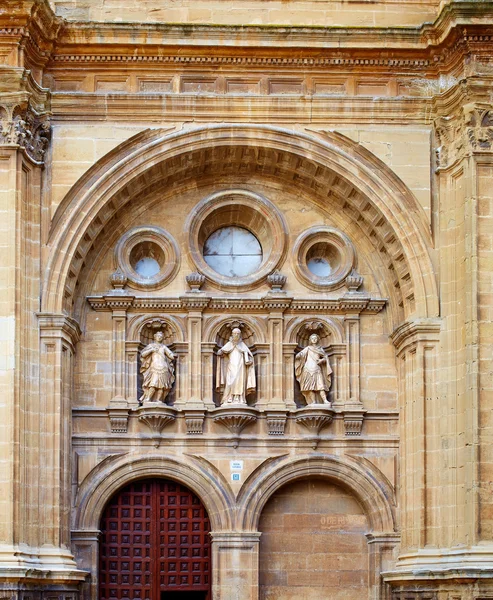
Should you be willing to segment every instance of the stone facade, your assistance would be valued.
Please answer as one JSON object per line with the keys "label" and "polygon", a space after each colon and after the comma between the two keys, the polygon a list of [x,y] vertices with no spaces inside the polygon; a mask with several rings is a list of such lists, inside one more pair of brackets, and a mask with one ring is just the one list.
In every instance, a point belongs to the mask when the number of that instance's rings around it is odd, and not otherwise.
{"label": "stone facade", "polygon": [[[203,503],[211,525],[211,585],[207,600],[485,600],[493,597],[493,379],[492,295],[493,249],[493,3],[453,0],[308,0],[190,1],[4,0],[0,12],[0,392],[0,600],[94,600],[100,596],[101,519],[110,500],[132,481],[166,479],[188,488]],[[250,233],[257,239],[256,269],[230,274],[217,271],[203,249],[212,234],[234,227]],[[226,355],[240,336],[243,344],[230,360],[235,377],[246,377],[240,392],[224,395]],[[295,377],[296,356],[311,344],[324,364]],[[232,263],[249,254],[244,248],[228,250]],[[166,361],[145,359],[166,347]],[[167,393],[142,393],[153,386]],[[157,587],[150,600],[162,599]]]}

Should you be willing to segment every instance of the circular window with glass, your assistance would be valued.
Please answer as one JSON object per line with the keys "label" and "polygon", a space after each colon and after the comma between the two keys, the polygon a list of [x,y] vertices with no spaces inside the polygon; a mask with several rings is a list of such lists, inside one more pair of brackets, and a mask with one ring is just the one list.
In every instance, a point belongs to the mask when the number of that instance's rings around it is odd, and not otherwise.
{"label": "circular window with glass", "polygon": [[204,199],[190,215],[185,225],[185,231],[189,240],[189,257],[195,268],[206,277],[209,282],[224,289],[233,288],[238,291],[251,289],[258,283],[277,268],[284,256],[286,246],[287,230],[284,218],[272,203],[258,194],[249,191],[236,189],[216,193]]}
{"label": "circular window with glass", "polygon": [[354,247],[346,235],[334,228],[326,226],[312,228],[302,233],[295,242],[294,250],[295,264],[295,271],[299,279],[310,288],[317,290],[325,290],[332,289],[342,286],[346,277],[354,266],[355,256]]}
{"label": "circular window with glass", "polygon": [[115,249],[115,257],[117,265],[127,278],[130,286],[143,289],[154,289],[161,286],[175,275],[179,266],[179,250],[177,244],[169,233],[158,227],[145,226],[147,227],[137,227],[130,230],[120,239]]}
{"label": "circular window with glass", "polygon": [[204,244],[203,254],[205,262],[215,271],[220,274],[229,277],[242,277],[250,275],[258,270],[262,262],[263,255],[261,246],[258,240],[251,232],[244,228],[235,226],[231,226],[218,229],[208,237]]}

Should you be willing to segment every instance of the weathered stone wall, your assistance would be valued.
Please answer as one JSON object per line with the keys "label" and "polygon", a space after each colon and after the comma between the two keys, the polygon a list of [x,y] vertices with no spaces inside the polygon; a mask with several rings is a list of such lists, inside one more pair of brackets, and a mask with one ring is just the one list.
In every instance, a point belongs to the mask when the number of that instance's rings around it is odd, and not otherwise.
{"label": "weathered stone wall", "polygon": [[368,566],[368,546],[365,534],[368,530],[367,520],[362,509],[350,494],[326,481],[311,479],[293,483],[282,488],[271,497],[264,509],[259,524],[259,529],[262,533],[259,551],[259,596],[260,600],[277,599],[289,600],[331,598],[335,600],[349,600],[358,597],[367,597],[369,589]]}

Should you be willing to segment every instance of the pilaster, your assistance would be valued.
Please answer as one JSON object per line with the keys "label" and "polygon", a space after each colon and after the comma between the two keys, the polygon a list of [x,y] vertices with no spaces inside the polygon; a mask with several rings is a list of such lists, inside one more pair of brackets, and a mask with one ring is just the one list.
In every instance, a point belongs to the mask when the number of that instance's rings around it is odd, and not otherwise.
{"label": "pilaster", "polygon": [[203,377],[202,372],[202,319],[203,311],[207,306],[211,298],[200,296],[196,292],[195,297],[189,296],[181,298],[182,305],[187,309],[188,313],[187,317],[188,339],[188,388],[186,395],[185,406],[194,409],[204,409],[204,404],[202,386]]}
{"label": "pilaster", "polygon": [[213,582],[212,591],[214,600],[258,600],[259,542],[261,532],[211,532],[212,540]]}
{"label": "pilaster", "polygon": [[112,432],[117,433],[124,433],[127,431],[129,410],[126,389],[127,368],[126,363],[126,334],[127,312],[132,305],[133,297],[126,297],[119,295],[112,299],[108,296],[107,301],[112,311],[112,355],[113,373],[112,386],[113,390],[112,395],[108,409]]}

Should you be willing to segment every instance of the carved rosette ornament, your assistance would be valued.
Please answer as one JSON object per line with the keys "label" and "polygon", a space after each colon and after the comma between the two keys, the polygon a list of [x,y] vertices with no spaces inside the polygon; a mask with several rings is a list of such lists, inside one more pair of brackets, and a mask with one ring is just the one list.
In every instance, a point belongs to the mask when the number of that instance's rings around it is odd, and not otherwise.
{"label": "carved rosette ornament", "polygon": [[0,144],[7,145],[19,145],[34,163],[38,164],[43,164],[45,154],[51,138],[50,118],[48,113],[38,113],[27,103],[20,104],[4,105],[0,107],[1,124],[0,125]]}

